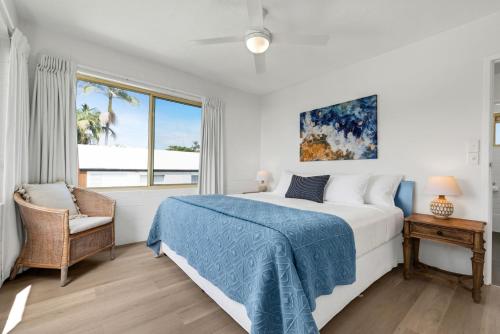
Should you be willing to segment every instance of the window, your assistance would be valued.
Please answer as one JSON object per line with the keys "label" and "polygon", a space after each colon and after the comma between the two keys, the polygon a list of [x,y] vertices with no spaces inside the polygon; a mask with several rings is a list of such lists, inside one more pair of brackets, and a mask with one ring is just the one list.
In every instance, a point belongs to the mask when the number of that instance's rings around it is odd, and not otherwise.
{"label": "window", "polygon": [[190,185],[197,184],[199,163],[201,116],[201,103],[183,99],[105,80],[79,75],[77,82],[76,108],[79,161],[79,185],[83,187],[119,187],[165,185]]}
{"label": "window", "polygon": [[201,108],[195,106],[183,104],[161,98],[154,98],[154,127],[156,130],[154,133],[154,175],[153,184],[197,184],[200,144],[201,112]]}
{"label": "window", "polygon": [[493,130],[494,134],[494,146],[500,146],[500,113],[494,113],[494,120],[493,124],[494,128]]}

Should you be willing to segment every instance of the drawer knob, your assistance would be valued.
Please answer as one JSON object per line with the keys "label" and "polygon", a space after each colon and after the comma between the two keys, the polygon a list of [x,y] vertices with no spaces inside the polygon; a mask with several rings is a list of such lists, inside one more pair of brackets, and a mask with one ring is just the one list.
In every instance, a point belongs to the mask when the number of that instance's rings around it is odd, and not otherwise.
{"label": "drawer knob", "polygon": [[441,231],[437,231],[437,235],[442,236],[443,236],[443,232]]}

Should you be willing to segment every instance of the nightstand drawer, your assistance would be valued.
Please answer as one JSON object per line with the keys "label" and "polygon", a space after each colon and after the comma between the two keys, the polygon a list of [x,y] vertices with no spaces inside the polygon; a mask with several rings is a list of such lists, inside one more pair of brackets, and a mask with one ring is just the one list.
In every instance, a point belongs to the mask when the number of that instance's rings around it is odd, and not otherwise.
{"label": "nightstand drawer", "polygon": [[419,236],[423,236],[431,238],[436,240],[440,240],[438,239],[459,243],[473,245],[473,233],[468,231],[440,228],[432,226],[429,226],[425,224],[413,223],[411,226],[411,234],[416,234]]}

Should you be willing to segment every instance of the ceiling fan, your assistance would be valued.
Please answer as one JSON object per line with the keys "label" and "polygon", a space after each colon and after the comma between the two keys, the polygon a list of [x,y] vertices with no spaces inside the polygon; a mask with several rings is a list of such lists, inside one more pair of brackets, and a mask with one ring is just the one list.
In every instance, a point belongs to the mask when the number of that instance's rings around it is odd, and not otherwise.
{"label": "ceiling fan", "polygon": [[248,50],[253,54],[256,73],[260,74],[266,71],[266,67],[265,52],[267,51],[271,43],[282,44],[311,45],[309,46],[322,46],[326,45],[329,39],[329,35],[312,35],[272,33],[264,27],[264,18],[268,11],[262,7],[262,0],[247,0],[247,4],[249,20],[249,27],[244,35],[237,35],[197,40],[192,41],[200,45],[205,45],[244,42]]}

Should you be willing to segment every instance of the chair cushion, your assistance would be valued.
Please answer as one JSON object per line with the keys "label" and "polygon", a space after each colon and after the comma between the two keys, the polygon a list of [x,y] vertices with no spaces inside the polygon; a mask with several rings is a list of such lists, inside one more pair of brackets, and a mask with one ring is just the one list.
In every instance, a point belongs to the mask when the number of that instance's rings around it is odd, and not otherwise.
{"label": "chair cushion", "polygon": [[44,184],[26,184],[22,186],[26,191],[29,197],[29,202],[35,205],[56,209],[69,209],[69,217],[78,215],[79,213],[74,202],[73,203],[72,195],[64,182],[56,182],[58,183]]}
{"label": "chair cushion", "polygon": [[112,217],[86,217],[82,218],[77,218],[69,220],[70,235],[71,234],[73,234],[88,230],[92,228],[106,224],[111,222],[112,221]]}

